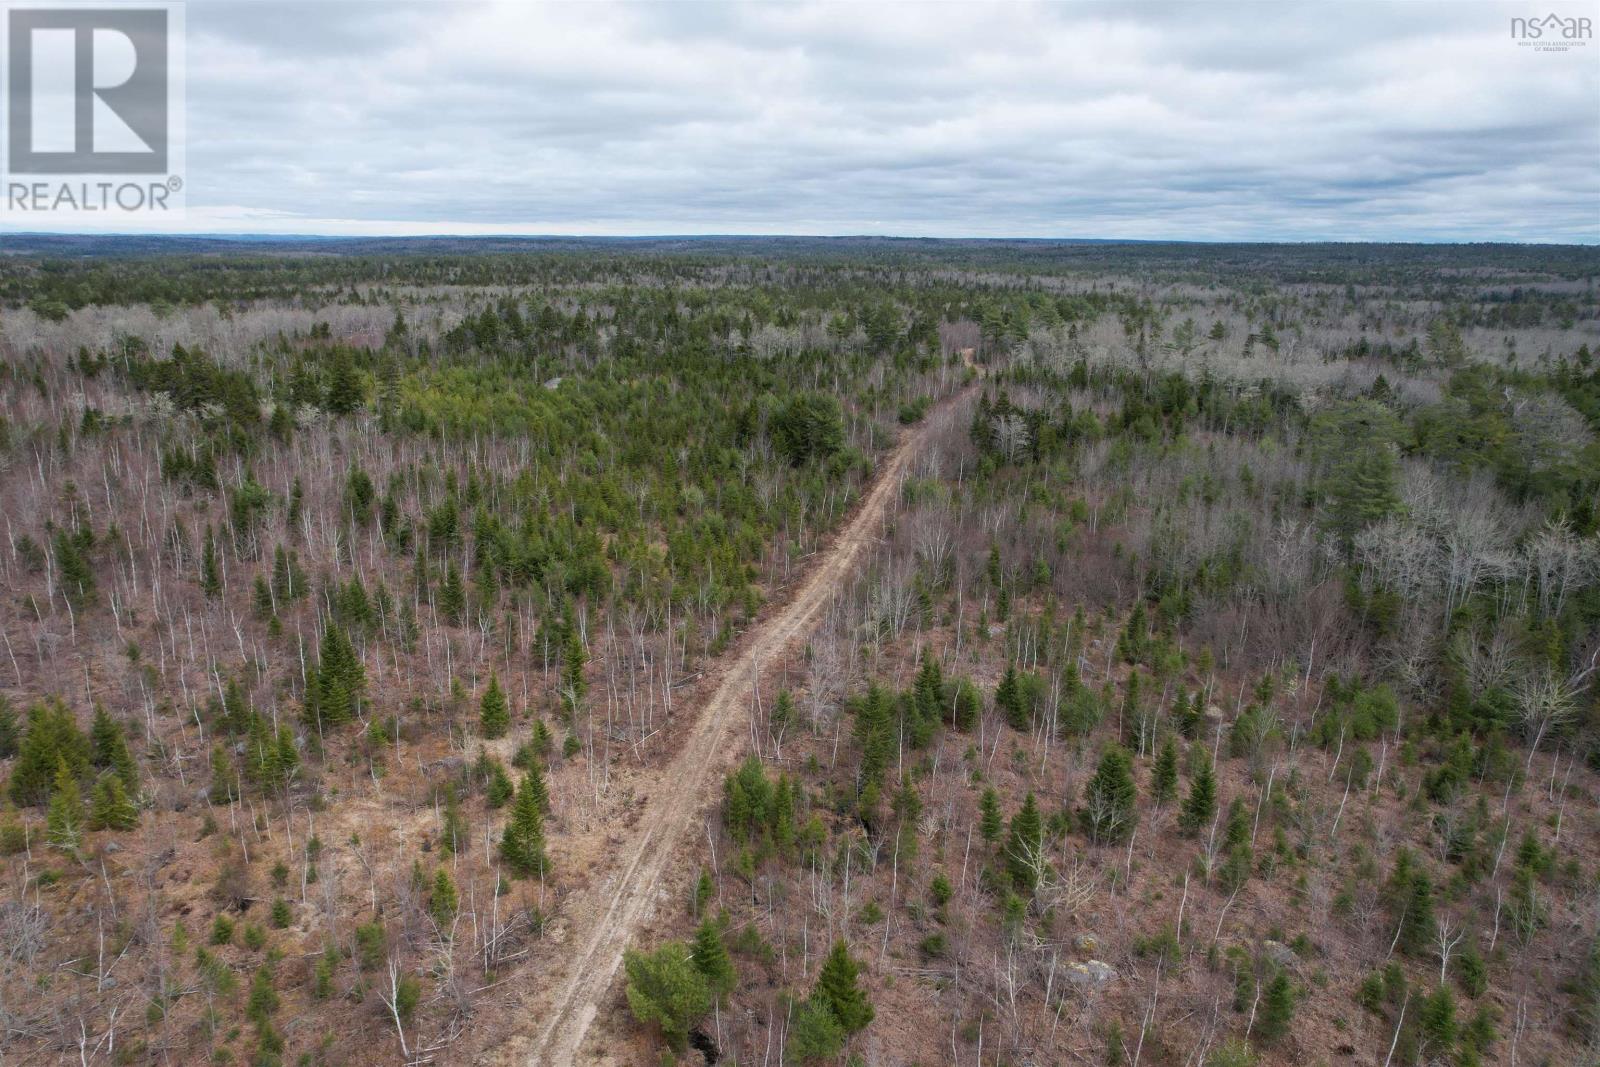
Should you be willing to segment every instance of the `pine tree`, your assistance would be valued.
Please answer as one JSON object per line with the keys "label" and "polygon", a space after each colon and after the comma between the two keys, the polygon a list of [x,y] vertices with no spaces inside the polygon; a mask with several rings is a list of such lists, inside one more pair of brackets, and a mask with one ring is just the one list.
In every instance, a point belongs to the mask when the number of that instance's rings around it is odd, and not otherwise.
{"label": "pine tree", "polygon": [[464,617],[466,609],[465,589],[459,572],[453,560],[449,564],[439,592],[439,609],[446,622],[452,625],[459,625]]}
{"label": "pine tree", "polygon": [[1001,711],[1009,726],[1018,730],[1027,730],[1030,726],[1023,703],[1020,681],[1014,664],[1008,664],[996,691],[995,698],[996,708]]}
{"label": "pine tree", "polygon": [[90,829],[109,829],[122,831],[133,830],[140,823],[138,810],[129,797],[121,778],[114,773],[104,773],[97,779],[93,791],[88,825]]}
{"label": "pine tree", "polygon": [[208,524],[203,549],[200,583],[201,590],[207,598],[214,599],[220,595],[222,588],[220,570],[214,535],[212,527]]}
{"label": "pine tree", "polygon": [[1191,782],[1189,793],[1184,802],[1180,816],[1179,825],[1184,833],[1193,836],[1209,826],[1216,813],[1217,797],[1217,784],[1214,770],[1208,754],[1202,753],[1202,761]]}
{"label": "pine tree", "polygon": [[1085,823],[1091,840],[1098,844],[1124,841],[1132,833],[1136,820],[1137,791],[1132,774],[1130,755],[1121,746],[1113,743],[1103,753],[1096,772],[1086,789]]}
{"label": "pine tree", "polygon": [[137,793],[139,786],[139,775],[137,766],[129,750],[123,728],[111,718],[102,706],[97,704],[90,732],[91,764],[97,769],[112,769],[121,780],[126,791],[131,794]]}
{"label": "pine tree", "polygon": [[441,832],[441,851],[446,855],[455,855],[469,841],[467,825],[461,813],[456,788],[454,782],[447,782],[442,786],[443,800],[443,810]]}
{"label": "pine tree", "polygon": [[689,948],[680,942],[668,942],[652,953],[646,954],[630,950],[625,953],[624,966],[627,979],[626,996],[635,1018],[642,1023],[656,1022],[660,1027],[665,1039],[674,1052],[681,1053],[686,1047],[688,1033],[711,1008],[713,999],[702,975],[694,965]]}
{"label": "pine tree", "polygon": [[0,696],[0,759],[7,759],[17,754],[19,747],[21,733],[16,714],[10,702],[4,696]]}
{"label": "pine tree", "polygon": [[483,736],[490,739],[502,737],[509,726],[510,718],[506,698],[495,674],[491,674],[491,680],[481,700],[480,711],[480,723]]}
{"label": "pine tree", "polygon": [[567,635],[562,654],[562,690],[569,709],[577,710],[587,692],[587,683],[584,672],[587,661],[587,655],[581,637],[576,626],[567,625]]}
{"label": "pine tree", "polygon": [[492,809],[498,809],[514,796],[515,788],[504,766],[497,761],[492,761],[485,790],[487,804]]}
{"label": "pine tree", "polygon": [[1256,1023],[1256,1031],[1264,1042],[1276,1042],[1285,1036],[1288,1032],[1295,1008],[1295,995],[1288,976],[1280,969],[1268,982],[1262,995],[1260,1010]]}
{"label": "pine tree", "polygon": [[77,538],[64,531],[57,533],[54,544],[56,563],[60,574],[62,588],[73,605],[80,609],[92,601],[95,593],[95,580],[93,568],[83,554]]}
{"label": "pine tree", "polygon": [[1153,768],[1151,789],[1153,798],[1157,804],[1166,804],[1176,797],[1178,778],[1178,752],[1175,739],[1169,734],[1165,739],[1159,751]]}
{"label": "pine tree", "polygon": [[821,969],[813,996],[816,1001],[826,1005],[847,1035],[859,1032],[874,1020],[875,1011],[865,992],[858,984],[859,964],[850,956],[846,943],[837,940]]}
{"label": "pine tree", "polygon": [[456,887],[447,869],[441,866],[436,872],[428,899],[428,911],[434,920],[441,928],[449,925],[454,918],[458,907],[458,895]]}
{"label": "pine tree", "polygon": [[539,793],[542,789],[542,782],[538,783],[539,792],[535,791],[536,774],[531,772],[517,793],[501,842],[501,857],[516,878],[537,877],[543,878],[550,867],[545,851],[544,814]]}
{"label": "pine tree", "polygon": [[90,765],[90,744],[77,726],[71,712],[59,700],[33,706],[29,711],[27,728],[21,742],[8,787],[12,800],[19,805],[39,805],[48,801],[60,761],[65,761],[74,779],[86,774]]}
{"label": "pine tree", "polygon": [[886,691],[874,683],[862,699],[857,710],[855,729],[857,741],[862,751],[860,782],[863,791],[869,786],[881,786],[882,776],[894,751],[895,737],[891,698]]}
{"label": "pine tree", "polygon": [[827,1062],[836,1059],[844,1046],[845,1032],[829,1006],[816,998],[811,998],[800,1005],[795,1012],[787,1043],[787,1052],[793,1060],[802,1064]]}
{"label": "pine tree", "polygon": [[1459,1031],[1454,996],[1448,986],[1440,986],[1433,994],[1422,998],[1419,1010],[1419,1027],[1426,1041],[1427,1051],[1435,1056],[1446,1057],[1455,1044]]}
{"label": "pine tree", "polygon": [[719,1003],[733,991],[737,982],[736,970],[716,924],[710,919],[706,919],[698,928],[691,947],[694,965],[704,978],[707,988],[715,1000]]}
{"label": "pine tree", "polygon": [[986,842],[992,845],[998,841],[1004,826],[997,794],[992,787],[984,790],[979,802],[980,812],[979,830],[981,835]]}
{"label": "pine tree", "polygon": [[1030,894],[1038,887],[1044,842],[1042,821],[1034,795],[1030,790],[1023,805],[1011,822],[1010,833],[1005,852],[1007,869],[1018,891]]}
{"label": "pine tree", "polygon": [[84,829],[84,816],[80,790],[75,776],[71,772],[64,757],[58,760],[47,815],[47,840],[53,846],[64,851],[75,851],[81,842]]}
{"label": "pine tree", "polygon": [[1414,956],[1422,956],[1429,952],[1435,932],[1435,907],[1434,892],[1431,880],[1425,871],[1417,870],[1411,874],[1409,881],[1409,891],[1400,921],[1399,944],[1401,951]]}

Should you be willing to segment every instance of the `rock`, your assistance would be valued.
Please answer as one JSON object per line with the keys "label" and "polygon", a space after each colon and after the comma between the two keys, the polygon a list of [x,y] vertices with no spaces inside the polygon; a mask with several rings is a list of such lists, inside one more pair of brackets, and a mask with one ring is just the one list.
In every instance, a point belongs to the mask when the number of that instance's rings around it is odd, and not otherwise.
{"label": "rock", "polygon": [[1266,939],[1261,944],[1261,953],[1279,967],[1292,967],[1296,965],[1299,958],[1292,948],[1282,943],[1271,939]]}
{"label": "rock", "polygon": [[1116,972],[1110,965],[1098,960],[1092,959],[1083,962],[1070,964],[1067,969],[1066,976],[1068,982],[1081,988],[1096,990],[1102,989],[1116,978]]}
{"label": "rock", "polygon": [[105,843],[104,847],[104,851],[109,854],[119,853],[122,849],[121,845],[114,841]]}
{"label": "rock", "polygon": [[1221,708],[1213,704],[1206,707],[1204,711],[1204,717],[1208,722],[1219,723],[1223,722],[1225,718],[1225,714]]}
{"label": "rock", "polygon": [[1076,951],[1083,954],[1092,956],[1098,949],[1099,945],[1097,937],[1091,933],[1083,933],[1075,937],[1073,944]]}

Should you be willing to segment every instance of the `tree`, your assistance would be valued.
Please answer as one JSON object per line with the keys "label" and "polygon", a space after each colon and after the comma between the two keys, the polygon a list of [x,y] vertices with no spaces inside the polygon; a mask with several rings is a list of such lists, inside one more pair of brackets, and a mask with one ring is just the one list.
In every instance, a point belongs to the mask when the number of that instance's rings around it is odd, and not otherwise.
{"label": "tree", "polygon": [[58,761],[47,814],[47,840],[53,846],[64,851],[74,851],[81,842],[84,829],[84,817],[79,786],[65,759],[61,757]]}
{"label": "tree", "polygon": [[979,827],[981,835],[985,841],[992,845],[998,841],[1004,826],[997,792],[990,786],[984,790],[979,802],[980,814]]}
{"label": "tree", "polygon": [[719,1003],[734,990],[737,980],[736,970],[716,924],[708,917],[697,929],[691,948],[694,965],[703,977],[707,988],[715,1000]]}
{"label": "tree", "polygon": [[139,823],[138,809],[130,799],[121,778],[114,773],[108,772],[101,775],[95,784],[92,797],[89,824],[89,829],[109,829],[122,831],[133,830]]}
{"label": "tree", "polygon": [[835,942],[821,969],[813,995],[813,1000],[826,1005],[847,1035],[855,1034],[866,1027],[874,1019],[875,1011],[866,993],[858,984],[859,966],[849,953],[846,943],[841,940]]}
{"label": "tree", "polygon": [[1182,808],[1179,823],[1184,833],[1193,836],[1209,825],[1215,816],[1217,803],[1217,783],[1209,755],[1202,751],[1202,761],[1191,782],[1190,789]]}
{"label": "tree", "polygon": [[210,599],[218,598],[222,590],[221,576],[213,529],[208,524],[203,548],[200,587],[205,596]]}
{"label": "tree", "polygon": [[60,572],[63,591],[73,606],[80,609],[92,601],[95,593],[96,584],[93,569],[80,548],[80,538],[61,530],[56,536],[54,546],[57,566]]}
{"label": "tree", "polygon": [[1026,796],[1023,806],[1013,818],[1005,851],[1007,869],[1018,891],[1031,894],[1038,885],[1042,874],[1044,839],[1042,819],[1038,811],[1034,794],[1030,791]]}
{"label": "tree", "polygon": [[542,879],[550,867],[545,850],[544,827],[544,814],[539,796],[542,791],[542,782],[536,791],[534,784],[535,773],[530,771],[516,797],[501,840],[501,857],[516,878],[537,877]]}
{"label": "tree", "polygon": [[1420,956],[1427,954],[1436,934],[1435,901],[1431,880],[1425,871],[1416,870],[1409,876],[1409,889],[1400,922],[1398,943],[1401,950],[1409,955]]}
{"label": "tree", "polygon": [[460,624],[466,612],[466,600],[465,589],[458,570],[453,559],[448,565],[445,577],[440,587],[438,604],[440,612],[448,624],[455,625]]}
{"label": "tree", "polygon": [[694,965],[689,948],[680,942],[668,942],[649,955],[630,950],[625,953],[624,964],[627,979],[626,994],[630,1008],[638,1022],[658,1024],[667,1043],[674,1052],[681,1053],[686,1049],[688,1033],[711,1008],[712,996],[704,977]]}
{"label": "tree", "polygon": [[1287,974],[1280,970],[1275,973],[1266,986],[1263,994],[1260,1012],[1257,1022],[1257,1030],[1262,1040],[1269,1043],[1278,1041],[1287,1034],[1295,1008],[1295,995]]}
{"label": "tree", "polygon": [[1393,449],[1387,445],[1364,442],[1356,446],[1339,461],[1328,479],[1326,490],[1330,528],[1348,548],[1358,533],[1399,510],[1398,468]]}
{"label": "tree", "polygon": [[813,461],[825,461],[843,449],[844,437],[842,413],[837,399],[826,394],[804,393],[791,396],[781,405],[771,420],[770,427],[774,448],[793,466],[800,466]]}
{"label": "tree", "polygon": [[509,725],[510,719],[506,698],[495,674],[491,674],[491,680],[481,699],[480,712],[480,722],[482,734],[485,738],[494,739],[504,735]]}
{"label": "tree", "polygon": [[447,868],[439,867],[436,872],[428,899],[429,914],[441,928],[448,926],[454,918],[458,907],[458,892]]}
{"label": "tree", "polygon": [[1089,837],[1098,845],[1126,840],[1133,830],[1136,820],[1137,789],[1133,779],[1130,753],[1113,742],[1103,753],[1096,772],[1086,788],[1084,820]]}
{"label": "tree", "polygon": [[829,1005],[813,997],[802,1003],[796,1010],[787,1045],[787,1053],[792,1062],[804,1064],[831,1060],[839,1055],[844,1046],[846,1034]]}
{"label": "tree", "polygon": [[1178,753],[1175,739],[1169,734],[1165,739],[1158,753],[1152,772],[1151,790],[1153,799],[1159,804],[1168,803],[1176,797],[1178,778]]}
{"label": "tree", "polygon": [[86,773],[90,765],[90,745],[77,726],[70,711],[58,701],[33,706],[28,713],[28,723],[8,786],[12,800],[19,805],[41,805],[49,798],[59,763],[65,761],[74,780]]}
{"label": "tree", "polygon": [[97,704],[90,732],[91,764],[97,769],[112,769],[121,780],[128,794],[137,793],[139,786],[139,775],[137,766],[129,750],[123,729],[101,706]]}

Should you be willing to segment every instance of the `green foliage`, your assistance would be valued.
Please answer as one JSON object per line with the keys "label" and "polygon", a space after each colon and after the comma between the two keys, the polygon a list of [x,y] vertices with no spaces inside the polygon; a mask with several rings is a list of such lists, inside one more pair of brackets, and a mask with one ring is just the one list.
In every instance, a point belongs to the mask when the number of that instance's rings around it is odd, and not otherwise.
{"label": "green foliage", "polygon": [[510,716],[505,695],[500,687],[497,675],[492,674],[489,685],[483,694],[480,705],[480,728],[484,738],[495,739],[504,736],[509,726]]}
{"label": "green foliage", "polygon": [[1030,790],[1022,807],[1011,821],[1009,836],[1005,848],[1005,860],[1007,873],[1019,893],[1031,894],[1037,886],[1043,872],[1044,858],[1044,831],[1041,817],[1033,794]]}
{"label": "green foliage", "polygon": [[70,711],[59,700],[30,707],[27,726],[11,776],[8,788],[13,801],[19,805],[40,805],[49,799],[60,765],[64,762],[75,781],[86,775],[90,765],[91,748],[88,740],[78,728]]}
{"label": "green foliage", "polygon": [[345,631],[339,626],[331,624],[324,629],[317,667],[310,677],[305,698],[306,717],[309,724],[318,729],[350,722],[356,718],[366,689],[366,673],[360,658]]}
{"label": "green foliage", "polygon": [[859,964],[850,956],[847,945],[842,940],[835,942],[820,971],[812,999],[828,1008],[846,1035],[853,1035],[866,1027],[874,1019],[875,1011],[865,991],[859,986]]}
{"label": "green foliage", "polygon": [[1177,795],[1178,775],[1178,751],[1175,739],[1169,734],[1164,740],[1156,758],[1152,772],[1151,789],[1152,799],[1159,804],[1164,804],[1173,800]]}
{"label": "green foliage", "polygon": [[549,861],[545,851],[544,817],[547,800],[543,796],[543,786],[536,770],[529,773],[518,791],[503,833],[500,848],[501,858],[515,878],[538,877],[542,879],[549,871]]}
{"label": "green foliage", "polygon": [[458,906],[458,896],[456,887],[447,868],[441,867],[436,871],[428,897],[428,910],[430,915],[441,928],[447,928],[455,916]]}
{"label": "green foliage", "polygon": [[624,958],[627,1000],[636,1019],[642,1024],[657,1023],[669,1047],[681,1054],[686,1048],[688,1033],[711,1008],[713,996],[701,971],[695,967],[690,948],[679,942],[667,942],[648,955],[628,949]]}
{"label": "green foliage", "polygon": [[84,830],[84,814],[80,791],[76,779],[64,758],[58,758],[56,773],[47,811],[46,837],[50,845],[64,851],[75,851],[81,843]]}
{"label": "green foliage", "polygon": [[139,811],[128,795],[122,779],[109,771],[98,778],[93,789],[88,825],[91,830],[106,829],[125,831],[134,829],[139,824]]}
{"label": "green foliage", "polygon": [[694,965],[703,977],[706,987],[716,1001],[721,1002],[733,991],[737,983],[737,974],[717,924],[708,918],[701,923],[690,946]]}
{"label": "green foliage", "polygon": [[1103,751],[1096,773],[1086,787],[1083,820],[1086,832],[1093,843],[1106,844],[1125,841],[1132,833],[1137,821],[1137,790],[1132,774],[1131,755],[1119,745],[1111,744]]}
{"label": "green foliage", "polygon": [[1200,753],[1200,763],[1191,781],[1189,792],[1183,804],[1178,825],[1184,833],[1193,836],[1210,826],[1217,809],[1217,782],[1209,755],[1202,749]]}
{"label": "green foliage", "polygon": [[1295,994],[1287,974],[1279,969],[1265,985],[1256,1024],[1256,1031],[1263,1042],[1272,1043],[1280,1041],[1288,1034],[1296,1004]]}
{"label": "green foliage", "polygon": [[140,784],[138,768],[129,750],[124,730],[101,706],[97,704],[90,732],[90,762],[93,767],[104,770],[109,769],[115,773],[128,793],[137,794]]}
{"label": "green foliage", "polygon": [[795,1010],[786,1048],[786,1054],[791,1063],[802,1064],[824,1063],[835,1059],[843,1049],[847,1034],[829,1005],[814,996],[800,1004]]}
{"label": "green foliage", "polygon": [[837,399],[827,394],[803,393],[790,396],[771,416],[770,429],[774,447],[791,465],[798,466],[808,463],[828,460],[844,448],[844,432],[842,414]]}

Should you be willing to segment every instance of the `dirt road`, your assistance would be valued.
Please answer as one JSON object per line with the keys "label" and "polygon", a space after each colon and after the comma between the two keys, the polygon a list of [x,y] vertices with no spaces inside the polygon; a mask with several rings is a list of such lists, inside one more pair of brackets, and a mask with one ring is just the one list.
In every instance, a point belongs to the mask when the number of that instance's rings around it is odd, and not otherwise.
{"label": "dirt road", "polygon": [[553,987],[547,987],[538,1017],[543,1028],[515,1060],[550,1067],[576,1063],[585,1037],[639,927],[652,909],[661,875],[674,858],[684,834],[720,792],[718,779],[734,757],[756,670],[781,656],[814,625],[827,603],[875,541],[896,498],[910,462],[932,430],[973,387],[941,403],[916,429],[907,432],[882,464],[859,508],[791,593],[789,600],[745,635],[723,660],[721,681],[701,709],[686,742],[646,788],[642,814],[613,855],[612,870],[587,893],[568,902],[569,952],[564,953]]}

